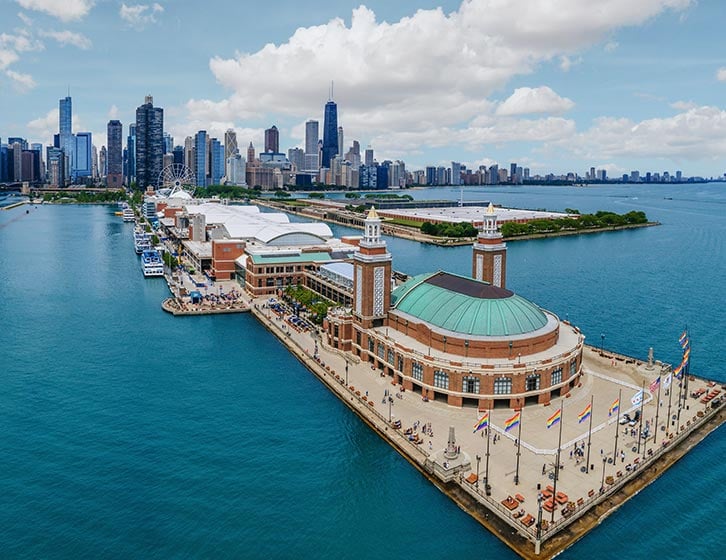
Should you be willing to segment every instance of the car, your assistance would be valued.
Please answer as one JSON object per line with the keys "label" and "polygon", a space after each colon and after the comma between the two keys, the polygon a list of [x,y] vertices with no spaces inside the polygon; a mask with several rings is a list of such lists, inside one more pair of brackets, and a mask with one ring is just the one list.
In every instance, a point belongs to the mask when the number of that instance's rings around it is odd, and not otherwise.
{"label": "car", "polygon": [[636,411],[631,420],[630,418],[629,425],[632,427],[636,425],[639,422],[640,418],[640,411]]}
{"label": "car", "polygon": [[623,425],[630,422],[632,420],[631,419],[628,413],[624,413],[620,418],[619,422],[622,426]]}

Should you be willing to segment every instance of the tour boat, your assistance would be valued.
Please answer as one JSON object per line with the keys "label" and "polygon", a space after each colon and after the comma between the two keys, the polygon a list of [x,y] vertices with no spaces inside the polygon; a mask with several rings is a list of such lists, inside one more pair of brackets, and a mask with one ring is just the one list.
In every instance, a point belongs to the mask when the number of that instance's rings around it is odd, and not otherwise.
{"label": "tour boat", "polygon": [[135,219],[135,217],[133,209],[129,207],[123,209],[123,221],[126,222],[133,222]]}
{"label": "tour boat", "polygon": [[140,231],[134,231],[134,245],[135,251],[137,255],[141,255],[145,251],[151,249],[151,242],[146,232]]}
{"label": "tour boat", "polygon": [[145,250],[142,254],[142,269],[145,277],[162,276],[164,273],[163,262],[159,253],[153,250]]}

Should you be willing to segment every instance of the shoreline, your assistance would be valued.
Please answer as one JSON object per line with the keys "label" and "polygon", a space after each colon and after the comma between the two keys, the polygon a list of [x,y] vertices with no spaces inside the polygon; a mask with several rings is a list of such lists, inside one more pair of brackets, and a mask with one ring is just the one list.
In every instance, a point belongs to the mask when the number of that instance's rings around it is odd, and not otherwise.
{"label": "shoreline", "polygon": [[[427,235],[413,228],[385,222],[382,225],[382,234],[439,246],[459,246],[470,245],[475,242],[476,238],[444,238]],[[647,227],[660,226],[661,222],[649,222],[642,224],[629,224],[618,226],[611,226],[578,230],[568,230],[556,232],[538,233],[502,238],[506,242],[521,241],[601,233],[643,228]],[[336,219],[324,212],[320,214],[293,209],[286,204],[277,204],[268,200],[256,200],[249,203],[304,217],[356,229],[363,230],[363,226],[356,223]]]}
{"label": "shoreline", "polygon": [[[536,540],[534,530],[524,528],[495,502],[465,480],[463,471],[448,480],[440,478],[439,467],[430,458],[432,454],[408,441],[400,431],[392,427],[373,402],[360,395],[351,384],[349,388],[334,368],[316,359],[286,332],[256,304],[252,303],[250,310],[253,316],[291,352],[298,360],[367,425],[386,441],[430,482],[519,556],[528,560],[553,558],[577,542],[628,501],[653,482],[720,426],[726,418],[726,408],[722,405],[709,411],[686,422],[687,428],[676,435],[672,434],[666,445],[662,445],[638,468],[607,485],[601,493],[595,494],[575,510],[571,516],[558,521],[552,529]],[[322,349],[332,358],[337,355],[352,364],[368,364],[355,356],[330,348],[321,341]]]}

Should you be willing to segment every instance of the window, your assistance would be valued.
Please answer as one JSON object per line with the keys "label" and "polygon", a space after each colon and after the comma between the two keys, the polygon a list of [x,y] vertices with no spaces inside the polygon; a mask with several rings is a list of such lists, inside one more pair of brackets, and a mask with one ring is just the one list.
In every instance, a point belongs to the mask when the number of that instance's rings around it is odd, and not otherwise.
{"label": "window", "polygon": [[335,324],[337,325],[334,325],[334,337],[337,338],[339,337],[339,325]]}
{"label": "window", "polygon": [[526,392],[533,391],[537,391],[540,387],[540,374],[533,373],[527,376],[526,381]]}
{"label": "window", "polygon": [[562,368],[558,368],[552,372],[552,378],[551,385],[556,385],[561,383],[562,381]]}
{"label": "window", "polygon": [[402,356],[400,355],[398,356],[397,365],[397,369],[402,372],[403,372],[404,366],[404,360]]}
{"label": "window", "polygon": [[369,352],[373,353],[375,348],[374,347],[374,343],[373,339],[369,337],[368,340],[368,348]]}
{"label": "window", "polygon": [[443,371],[439,370],[434,370],[434,386],[438,388],[445,389],[449,389],[449,378],[447,373]]}
{"label": "window", "polygon": [[479,378],[472,376],[464,376],[462,379],[462,392],[478,394],[480,391],[480,382]]}
{"label": "window", "polygon": [[225,253],[231,252],[231,248],[227,247],[223,247],[222,250]]}
{"label": "window", "polygon": [[362,336],[360,331],[356,331],[356,343],[359,347],[361,346]]}
{"label": "window", "polygon": [[388,360],[387,358],[388,363],[393,364],[395,363],[394,351],[391,349],[389,349],[387,354],[388,358]]}
{"label": "window", "polygon": [[512,384],[512,379],[509,377],[502,377],[494,380],[494,394],[497,395],[511,394]]}
{"label": "window", "polygon": [[384,359],[385,353],[385,346],[381,343],[378,344],[377,353],[378,357],[382,360]]}
{"label": "window", "polygon": [[412,362],[412,376],[415,380],[419,381],[423,381],[423,368],[422,364],[416,362]]}
{"label": "window", "polygon": [[577,364],[576,360],[570,363],[570,370],[569,377],[571,378],[575,376],[577,372]]}

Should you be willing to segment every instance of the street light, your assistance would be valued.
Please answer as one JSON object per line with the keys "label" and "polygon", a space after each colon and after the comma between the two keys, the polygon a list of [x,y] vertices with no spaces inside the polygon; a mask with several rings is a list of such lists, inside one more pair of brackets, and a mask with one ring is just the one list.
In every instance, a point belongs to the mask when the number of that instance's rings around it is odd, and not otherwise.
{"label": "street light", "polygon": [[542,508],[543,497],[541,492],[540,492],[537,499],[538,501],[538,510],[537,533],[537,538],[538,542],[541,538],[542,524],[542,514],[543,506]]}
{"label": "street light", "polygon": [[601,350],[600,355],[602,356],[604,353],[604,341],[605,335],[601,333]]}
{"label": "street light", "polygon": [[601,485],[600,494],[604,493],[605,475],[606,457],[603,457],[602,461],[603,461],[602,477],[601,481]]}
{"label": "street light", "polygon": [[509,341],[509,358],[511,358],[513,343],[512,341]]}
{"label": "street light", "polygon": [[477,466],[477,470],[476,487],[478,490],[479,484],[479,480],[480,464],[481,456],[477,454],[476,456]]}
{"label": "street light", "polygon": [[347,388],[348,386],[348,377],[349,363],[347,358],[346,357],[345,370],[345,384]]}
{"label": "street light", "polygon": [[391,422],[392,418],[392,412],[391,410],[393,401],[393,397],[389,395],[388,399],[389,405],[389,412],[388,419],[389,423]]}

